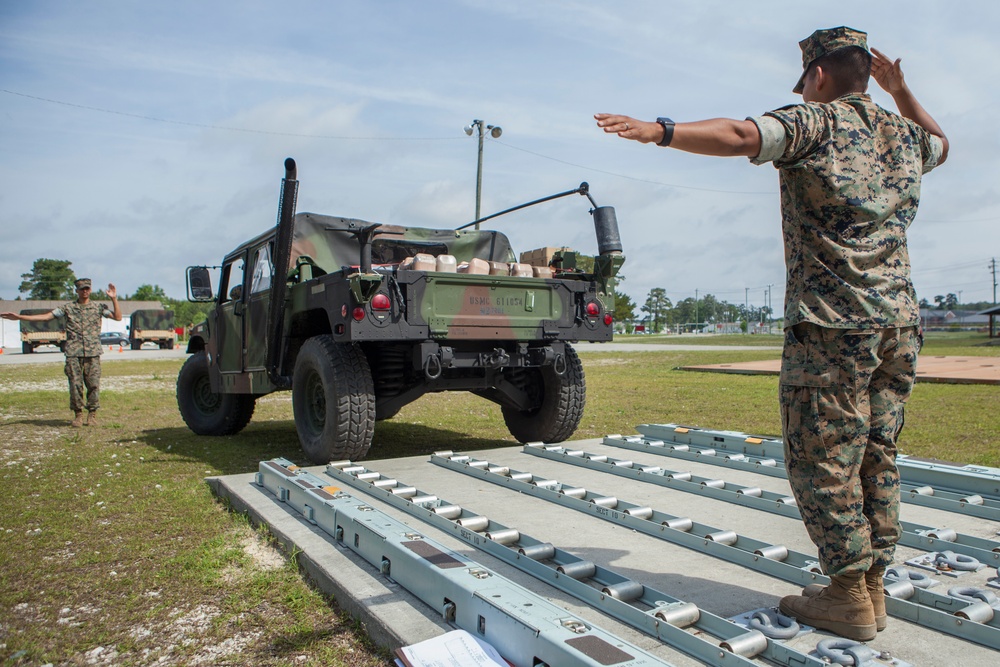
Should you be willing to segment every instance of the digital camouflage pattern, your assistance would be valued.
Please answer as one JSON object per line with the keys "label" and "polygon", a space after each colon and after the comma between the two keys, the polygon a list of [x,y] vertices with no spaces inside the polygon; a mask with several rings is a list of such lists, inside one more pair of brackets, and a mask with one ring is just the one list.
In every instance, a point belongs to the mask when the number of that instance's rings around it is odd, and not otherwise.
{"label": "digital camouflage pattern", "polygon": [[919,310],[911,278],[906,233],[917,211],[922,174],[937,166],[944,144],[914,122],[877,106],[866,93],[851,93],[827,104],[811,103],[792,105],[752,119],[761,130],[762,148],[754,163],[772,162],[779,171],[787,279],[785,303],[785,326],[809,321],[822,326],[849,329],[872,329],[918,325]]}
{"label": "digital camouflage pattern", "polygon": [[102,317],[112,318],[113,314],[106,302],[91,301],[85,304],[70,302],[52,311],[54,318],[65,321],[66,341],[63,351],[67,357],[99,357],[103,352],[103,347],[99,338]]}
{"label": "digital camouflage pattern", "polygon": [[843,48],[854,46],[868,51],[867,40],[867,33],[843,26],[837,28],[816,30],[807,38],[798,42],[802,52],[803,72],[792,92],[798,94],[803,92],[804,82],[809,66],[814,60]]}
{"label": "digital camouflage pattern", "polygon": [[879,331],[831,329],[805,323],[786,329],[779,392],[788,479],[811,540],[817,545],[824,572],[833,576],[890,566],[900,534],[899,513],[899,474],[896,465],[896,442],[904,421],[904,406],[915,380],[918,345],[916,327],[883,329]]}
{"label": "digital camouflage pattern", "polygon": [[67,356],[64,371],[68,379],[69,387],[70,409],[75,412],[79,412],[85,409],[90,412],[98,410],[100,406],[100,390],[101,368],[100,357],[73,357]]}

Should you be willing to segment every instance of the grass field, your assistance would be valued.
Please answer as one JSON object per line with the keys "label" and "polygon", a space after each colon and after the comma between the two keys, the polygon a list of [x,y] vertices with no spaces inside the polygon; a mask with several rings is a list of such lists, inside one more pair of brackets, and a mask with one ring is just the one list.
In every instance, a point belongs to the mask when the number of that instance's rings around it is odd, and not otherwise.
{"label": "grass field", "polygon": [[[391,664],[388,655],[371,646],[362,632],[302,579],[294,562],[277,551],[265,535],[212,497],[204,480],[205,476],[255,471],[259,460],[282,456],[301,463],[288,393],[261,398],[252,424],[240,435],[223,438],[199,438],[186,429],[176,410],[173,384],[181,361],[109,361],[104,364],[102,425],[71,431],[62,364],[0,366],[0,476],[4,492],[0,501],[0,660],[3,664],[136,665],[218,664],[363,666]],[[697,352],[616,353],[586,351],[582,356],[587,376],[588,404],[577,438],[631,432],[638,423],[674,422],[768,435],[780,433],[775,377],[682,372],[678,366],[777,358],[775,350],[717,351],[708,346]],[[997,437],[1000,432],[1000,386],[918,384],[907,411],[907,425],[899,445],[904,453],[1000,467]],[[429,454],[437,449],[469,450],[513,445],[497,406],[463,393],[424,397],[378,427],[370,459]],[[925,354],[1000,355],[1000,347],[976,347],[984,338],[928,336]]]}

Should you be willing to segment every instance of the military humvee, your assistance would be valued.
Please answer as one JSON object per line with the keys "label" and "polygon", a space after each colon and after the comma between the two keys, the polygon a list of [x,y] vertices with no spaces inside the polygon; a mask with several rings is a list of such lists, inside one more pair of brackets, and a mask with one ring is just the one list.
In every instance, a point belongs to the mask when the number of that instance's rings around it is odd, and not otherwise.
{"label": "military humvee", "polygon": [[[612,340],[614,279],[624,261],[614,208],[597,206],[584,183],[579,188],[524,204],[455,229],[417,228],[294,211],[298,185],[294,160],[287,159],[276,226],[229,252],[219,267],[193,266],[187,269],[188,299],[216,302],[205,321],[193,328],[187,350],[191,354],[177,377],[177,400],[182,417],[194,432],[204,435],[234,435],[250,422],[257,398],[278,390],[291,390],[295,425],[306,456],[315,463],[364,457],[371,444],[376,421],[393,417],[402,407],[429,392],[466,390],[499,404],[509,432],[521,442],[559,442],[571,436],[581,421],[585,401],[584,370],[571,342]],[[578,269],[576,253],[556,252],[551,267],[519,264],[505,234],[478,229],[478,223],[507,212],[571,194],[588,197],[600,247],[591,270]],[[218,289],[213,289],[211,269],[218,269]]]}
{"label": "military humvee", "polygon": [[[62,350],[65,344],[66,336],[63,320],[57,319],[43,321],[20,321],[20,330],[23,354],[33,353],[37,347],[45,345],[55,345]],[[19,314],[26,315],[32,315],[48,313],[52,309],[22,309]]]}
{"label": "military humvee", "polygon": [[145,310],[137,310],[132,313],[130,320],[129,337],[132,350],[139,350],[145,342],[156,343],[160,349],[173,349],[177,338],[174,328],[174,315],[172,311],[161,309],[147,309]]}

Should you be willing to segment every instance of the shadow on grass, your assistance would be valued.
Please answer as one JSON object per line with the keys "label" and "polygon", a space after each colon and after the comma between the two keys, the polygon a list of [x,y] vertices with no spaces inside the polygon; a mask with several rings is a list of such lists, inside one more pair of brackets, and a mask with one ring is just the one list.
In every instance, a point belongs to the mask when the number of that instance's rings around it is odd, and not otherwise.
{"label": "shadow on grass", "polygon": [[[20,425],[40,427],[64,427],[69,431],[76,433],[78,429],[70,427],[71,417],[63,419],[28,419],[9,421],[4,425]],[[97,415],[100,419],[100,414]]]}
{"label": "shadow on grass", "polygon": [[[238,434],[231,436],[198,436],[186,428],[167,428],[143,430],[136,439],[160,451],[168,459],[176,461],[178,457],[206,463],[222,475],[257,472],[259,461],[282,457],[300,466],[316,465],[306,459],[300,447],[294,424],[291,420],[251,424]],[[417,424],[383,421],[377,424],[372,446],[365,460],[372,460],[428,455],[435,451],[444,450],[465,451],[517,445],[511,438],[506,440],[471,437],[464,433]]]}

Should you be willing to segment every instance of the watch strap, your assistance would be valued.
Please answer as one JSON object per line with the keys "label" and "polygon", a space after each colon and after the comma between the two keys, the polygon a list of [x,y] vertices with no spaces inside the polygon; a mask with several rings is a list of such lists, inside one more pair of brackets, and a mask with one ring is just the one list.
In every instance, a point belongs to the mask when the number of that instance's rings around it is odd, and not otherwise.
{"label": "watch strap", "polygon": [[665,147],[669,146],[672,140],[675,125],[674,121],[669,118],[663,117],[659,117],[655,120],[664,128],[664,136],[657,144],[658,146]]}

